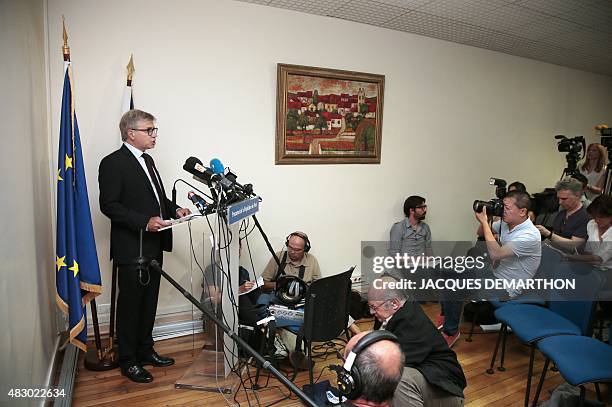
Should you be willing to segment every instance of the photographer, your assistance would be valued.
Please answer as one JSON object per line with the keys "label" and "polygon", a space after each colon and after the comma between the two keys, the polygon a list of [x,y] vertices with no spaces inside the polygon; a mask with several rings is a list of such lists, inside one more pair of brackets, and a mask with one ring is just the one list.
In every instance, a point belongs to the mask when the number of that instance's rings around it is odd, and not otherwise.
{"label": "photographer", "polygon": [[541,225],[536,226],[543,237],[548,239],[555,246],[567,252],[575,252],[579,247],[583,245],[587,237],[587,224],[589,219],[586,210],[581,202],[582,188],[582,184],[574,179],[570,178],[559,181],[556,185],[555,188],[561,209],[555,218],[552,231]]}
{"label": "photographer", "polygon": [[[489,257],[492,262],[492,273],[497,278],[508,280],[533,278],[539,266],[541,255],[540,235],[537,229],[528,217],[528,213],[531,202],[529,195],[523,192],[513,191],[507,194],[503,201],[503,216],[501,221],[496,221],[490,227],[486,210],[475,212],[475,217],[480,223],[477,234],[484,237]],[[507,294],[511,297],[516,297],[522,293],[513,289],[509,289]],[[495,238],[494,232],[499,234],[499,244]]]}
{"label": "photographer", "polygon": [[586,156],[580,168],[580,173],[584,175],[587,178],[588,182],[585,193],[587,198],[592,201],[596,196],[600,195],[603,191],[604,176],[606,168],[608,162],[607,157],[607,153],[605,147],[597,143],[593,143],[588,146]]}

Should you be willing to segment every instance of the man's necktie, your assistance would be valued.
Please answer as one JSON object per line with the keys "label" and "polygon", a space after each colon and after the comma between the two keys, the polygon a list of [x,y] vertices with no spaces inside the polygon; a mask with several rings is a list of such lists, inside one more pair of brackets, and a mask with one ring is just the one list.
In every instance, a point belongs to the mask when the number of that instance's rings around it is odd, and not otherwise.
{"label": "man's necktie", "polygon": [[161,214],[163,219],[168,219],[167,215],[167,211],[165,205],[165,192],[162,185],[160,183],[161,178],[159,177],[152,158],[149,154],[143,153],[142,156],[144,158],[147,169],[150,177],[156,190],[159,199],[160,209]]}

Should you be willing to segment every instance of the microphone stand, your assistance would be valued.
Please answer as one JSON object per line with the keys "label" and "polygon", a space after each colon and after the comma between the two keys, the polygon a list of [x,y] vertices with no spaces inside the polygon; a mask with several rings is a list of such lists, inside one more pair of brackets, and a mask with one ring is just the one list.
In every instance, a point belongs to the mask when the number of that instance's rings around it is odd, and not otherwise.
{"label": "microphone stand", "polygon": [[268,249],[272,255],[278,267],[280,267],[280,261],[269,240],[258,220],[256,216],[257,215],[251,215],[254,220],[256,226],[260,232],[266,244]]}
{"label": "microphone stand", "polygon": [[194,305],[219,327],[235,342],[257,360],[261,364],[263,368],[267,370],[271,373],[285,386],[299,397],[305,405],[312,407],[317,407],[317,404],[312,400],[300,389],[291,381],[281,373],[267,360],[257,352],[212,313],[207,309],[187,291],[161,268],[157,260],[151,260],[150,267],[155,270],[180,292],[188,300]]}

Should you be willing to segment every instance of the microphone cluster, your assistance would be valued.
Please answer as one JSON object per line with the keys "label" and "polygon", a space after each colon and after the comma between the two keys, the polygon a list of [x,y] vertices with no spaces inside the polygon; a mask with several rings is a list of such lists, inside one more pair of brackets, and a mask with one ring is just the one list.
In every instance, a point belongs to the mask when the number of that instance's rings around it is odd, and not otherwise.
{"label": "microphone cluster", "polygon": [[226,169],[221,161],[216,158],[211,159],[208,167],[204,166],[201,160],[195,157],[189,157],[185,162],[183,169],[193,175],[196,180],[206,184],[209,188],[214,201],[209,204],[200,196],[191,191],[189,192],[188,197],[203,215],[209,214],[216,209],[217,203],[224,206],[247,198],[254,195],[252,184],[248,184],[242,185],[236,181],[237,175]]}

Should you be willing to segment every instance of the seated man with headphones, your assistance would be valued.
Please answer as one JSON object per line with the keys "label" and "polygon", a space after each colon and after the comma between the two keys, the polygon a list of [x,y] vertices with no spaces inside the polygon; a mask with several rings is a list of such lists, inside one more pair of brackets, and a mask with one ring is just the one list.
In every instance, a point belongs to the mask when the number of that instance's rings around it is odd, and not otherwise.
{"label": "seated man with headphones", "polygon": [[[308,285],[321,277],[320,267],[315,256],[309,253],[311,246],[308,236],[304,232],[297,231],[288,235],[285,241],[285,248],[276,254],[280,261],[279,267],[274,258],[270,259],[262,274],[264,282],[262,293],[257,300],[257,304],[280,304],[290,306],[296,305],[305,298]],[[295,336],[283,330],[283,341],[286,345],[295,344],[296,349],[301,349],[301,341],[296,341]],[[300,328],[294,323],[290,325],[280,323],[279,327],[287,327]],[[300,361],[299,365],[303,365],[301,355],[296,355]]]}
{"label": "seated man with headphones", "polygon": [[[277,297],[282,296],[286,303],[293,306],[292,302],[299,302],[299,300],[304,298],[306,286],[299,281],[309,284],[321,277],[321,270],[316,257],[308,252],[310,251],[310,241],[305,233],[297,231],[290,234],[285,240],[285,249],[276,254],[280,261],[279,267],[274,259],[270,259],[266,267],[261,275],[263,277],[264,283],[262,290],[264,294],[260,296],[258,303],[280,302]],[[281,293],[277,289],[277,282],[284,276],[291,276],[299,278],[292,281]],[[273,296],[271,293],[277,293]]]}
{"label": "seated man with headphones", "polygon": [[463,391],[467,385],[465,376],[454,351],[450,349],[444,338],[424,312],[418,303],[407,298],[404,290],[396,288],[392,285],[398,281],[392,277],[386,276],[380,278],[376,285],[373,284],[368,293],[368,304],[370,311],[382,324],[381,328],[396,335],[405,358],[405,366],[401,380],[396,390],[393,402],[393,406],[416,406],[457,407],[465,405]]}
{"label": "seated man with headphones", "polygon": [[348,399],[342,406],[369,407],[384,407],[389,406],[402,376],[404,360],[396,335],[384,330],[376,331],[362,332],[352,337],[345,347],[345,362],[343,366],[334,365],[329,368],[337,372],[337,383],[340,394]]}

